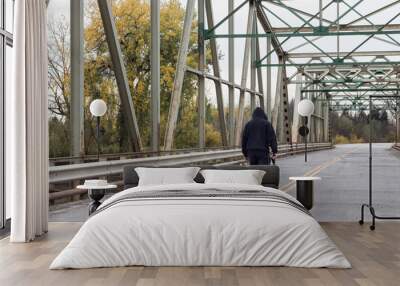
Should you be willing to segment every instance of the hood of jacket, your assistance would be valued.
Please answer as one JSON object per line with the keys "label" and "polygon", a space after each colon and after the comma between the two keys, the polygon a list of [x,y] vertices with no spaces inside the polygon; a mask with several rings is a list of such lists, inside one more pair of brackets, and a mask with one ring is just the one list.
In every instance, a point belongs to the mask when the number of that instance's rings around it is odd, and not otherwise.
{"label": "hood of jacket", "polygon": [[259,107],[258,107],[253,111],[252,118],[255,119],[261,119],[268,120],[268,118],[263,109]]}

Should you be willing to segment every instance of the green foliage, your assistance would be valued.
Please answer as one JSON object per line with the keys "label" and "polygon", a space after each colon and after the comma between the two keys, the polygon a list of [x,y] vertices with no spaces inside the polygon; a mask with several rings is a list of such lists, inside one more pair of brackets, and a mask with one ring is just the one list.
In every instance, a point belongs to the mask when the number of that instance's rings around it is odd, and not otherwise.
{"label": "green foliage", "polygon": [[[357,113],[351,113],[345,110],[340,114],[333,112],[331,118],[332,129],[334,141],[336,144],[359,143],[369,142],[370,130],[368,122],[368,114],[364,111]],[[371,114],[372,140],[374,142],[390,142],[394,141],[395,135],[395,126],[389,119],[387,111],[383,110],[372,110]]]}
{"label": "green foliage", "polygon": [[65,157],[69,155],[69,136],[67,130],[68,122],[64,122],[57,117],[53,117],[49,119],[49,130],[52,130],[49,133],[49,143],[50,147],[49,152],[49,158],[61,157]]}
{"label": "green foliage", "polygon": [[334,139],[333,138],[334,144],[350,144],[365,143],[363,139],[361,138],[359,138],[355,135],[351,135],[350,139],[342,135],[336,135]]}
{"label": "green foliage", "polygon": [[334,144],[349,144],[350,142],[350,140],[346,137],[342,135],[336,135],[333,141]]}

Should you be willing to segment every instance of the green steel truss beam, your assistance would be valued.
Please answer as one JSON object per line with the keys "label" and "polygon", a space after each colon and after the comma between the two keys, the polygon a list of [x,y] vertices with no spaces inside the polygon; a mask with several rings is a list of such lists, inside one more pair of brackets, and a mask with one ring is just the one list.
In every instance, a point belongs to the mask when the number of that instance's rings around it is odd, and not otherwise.
{"label": "green steel truss beam", "polygon": [[249,0],[245,0],[231,12],[225,17],[222,20],[215,24],[214,25],[213,27],[209,27],[209,29],[205,29],[204,32],[206,37],[205,37],[207,40],[207,35],[212,34],[213,34],[215,30],[219,27],[231,17],[243,7],[249,2]]}
{"label": "green steel truss beam", "polygon": [[376,31],[373,32],[364,40],[351,51],[346,55],[344,57],[340,58],[340,61],[342,61],[349,57],[350,56],[361,47],[366,43],[378,33],[382,31],[384,28],[384,27],[388,25],[396,19],[397,19],[400,14],[400,12],[399,12],[383,25]]}
{"label": "green steel truss beam", "polygon": [[359,31],[350,31],[348,32],[344,31],[340,32],[325,30],[319,30],[317,29],[311,32],[283,33],[278,33],[270,32],[272,33],[235,34],[217,34],[206,32],[206,39],[217,38],[264,38],[271,37],[284,38],[307,37],[312,37],[323,36],[327,37],[338,36],[370,36],[371,34],[376,35],[396,35],[400,34],[400,30],[383,30]]}
{"label": "green steel truss beam", "polygon": [[[262,0],[263,2],[267,2],[270,4],[277,6],[282,7],[295,12],[299,14],[304,16],[313,17],[313,14],[307,12],[300,9],[297,9],[293,7],[286,5],[280,1]],[[324,22],[328,24],[334,24],[335,22],[328,20],[323,17],[318,18],[321,19],[321,22]],[[264,7],[266,6],[264,5],[263,5]]]}
{"label": "green steel truss beam", "polygon": [[[285,2],[281,0],[244,0],[241,4],[230,10],[229,14],[207,30],[203,30],[205,39],[225,38],[229,39],[242,38],[266,38],[272,45],[264,57],[258,58],[255,63],[256,67],[280,68],[295,72],[291,75],[286,72],[285,84],[296,84],[301,86],[301,93],[316,98],[328,97],[333,111],[345,108],[349,110],[368,110],[368,96],[394,97],[400,98],[400,36],[399,10],[395,10],[396,5],[400,4],[400,0],[382,4],[377,1],[375,9],[363,15],[361,6],[367,0],[326,0],[323,6],[321,1],[317,1],[320,5],[318,10],[312,13],[304,10],[299,6],[292,7],[290,2]],[[220,27],[247,4],[255,5],[258,24],[263,27],[263,32],[241,33],[218,33]],[[365,46],[372,38],[397,47],[391,50],[383,48],[379,51],[365,50]],[[328,50],[317,44],[318,39],[337,37],[337,46],[336,51]],[[284,10],[301,21],[299,25],[291,25],[286,17],[279,16],[274,8]],[[349,48],[344,43],[340,44],[340,38],[361,37],[359,44]],[[377,14],[392,8],[395,13],[387,17],[379,17],[380,23],[374,23]],[[285,44],[291,39],[302,39],[295,47]],[[303,46],[315,47],[316,52],[302,53]],[[271,56],[275,53],[280,63],[271,63]],[[335,16],[328,19],[327,14],[331,10],[336,10]],[[278,20],[284,27],[273,25]],[[383,102],[375,105],[387,106]],[[367,25],[359,23],[363,20]]]}
{"label": "green steel truss beam", "polygon": [[[364,111],[369,111],[369,105],[366,104],[361,106],[345,105],[336,105],[330,106],[330,111],[336,111],[334,112],[345,111],[353,111],[357,112]],[[386,105],[378,105],[374,104],[373,106],[373,110],[378,110],[383,109],[388,110],[388,106]]]}
{"label": "green steel truss beam", "polygon": [[[399,50],[381,51],[361,51],[355,52],[353,53],[353,57],[379,57],[384,58],[382,57],[396,56],[400,56],[400,48]],[[321,53],[317,53],[309,52],[305,53],[298,52],[294,53],[290,53],[286,56],[290,59],[295,58],[320,58],[325,57],[325,54]],[[339,52],[339,56],[343,56],[347,53],[343,52]],[[336,53],[331,53],[333,52],[327,54],[331,55],[329,56],[334,56],[338,54]]]}
{"label": "green steel truss beam", "polygon": [[[287,5],[280,0],[245,0],[225,17],[212,27],[204,31],[206,39],[221,38],[247,38],[251,37],[264,38],[271,38],[273,42],[273,50],[269,51],[267,55],[257,61],[257,67],[277,67],[281,66],[290,67],[327,67],[348,66],[353,67],[371,65],[382,66],[389,65],[391,66],[400,65],[400,61],[391,61],[363,62],[359,62],[353,59],[352,56],[359,56],[357,50],[371,39],[378,35],[384,35],[388,37],[392,44],[397,45],[400,43],[390,35],[400,35],[400,24],[392,23],[400,14],[398,13],[384,24],[376,25],[368,18],[393,6],[400,3],[400,0],[386,5],[364,15],[356,9],[364,0],[359,0],[350,6],[346,1],[339,1],[348,7],[342,13],[338,14],[337,19],[333,20],[328,20],[322,16],[323,12],[337,2],[337,0],[333,0],[321,7],[317,13],[313,14],[304,11]],[[254,1],[257,8],[257,12],[259,20],[264,29],[264,33],[234,34],[215,34],[217,29],[250,1]],[[305,63],[300,63],[285,60],[280,63],[263,64],[263,61],[269,57],[275,52],[279,56],[289,60],[291,55],[284,51],[283,46],[289,39],[301,37],[306,41],[305,45],[311,45],[319,50],[318,57],[323,57],[330,58],[330,61],[317,63],[312,60]],[[347,37],[350,36],[367,36],[362,42],[349,52],[337,51],[338,58],[333,57],[335,53],[325,51],[313,43],[316,37]],[[299,27],[293,27],[271,11],[263,3],[280,7],[287,10],[303,22]],[[273,27],[268,19],[266,10],[272,15],[287,26],[286,28],[277,27]],[[359,16],[358,20],[340,25],[339,21],[352,12]],[[363,19],[371,25],[352,25],[361,21]],[[310,23],[319,19],[320,25],[314,26]],[[320,26],[324,24],[327,26]]]}
{"label": "green steel truss beam", "polygon": [[[306,27],[310,22],[320,16],[322,12],[331,6],[337,0],[333,0],[331,1],[323,7],[321,7],[320,11],[319,11],[303,23],[300,27],[296,28],[293,32],[294,34],[299,32],[302,28]],[[273,52],[275,52],[275,49],[274,49],[268,53],[262,58],[258,61],[257,62],[257,66],[261,66],[260,63],[261,63],[265,60],[272,55]],[[257,5],[258,7],[262,12],[265,16],[266,19],[268,19],[264,10],[264,9],[263,5],[259,4],[261,5]],[[288,41],[292,37],[286,37],[283,41],[279,43],[280,45],[281,46]],[[271,33],[273,30],[274,29],[270,29]]]}
{"label": "green steel truss beam", "polygon": [[[321,97],[313,100],[317,102],[322,102],[323,106],[329,105],[330,111],[353,111],[357,112],[370,110],[369,103],[369,95],[359,96],[345,96],[342,95],[338,96],[329,96],[329,98]],[[373,110],[387,110],[395,114],[400,108],[400,95],[393,95],[375,94],[371,95],[373,102]]]}
{"label": "green steel truss beam", "polygon": [[379,66],[383,67],[394,66],[400,65],[400,61],[390,61],[382,62],[384,61],[376,62],[362,62],[354,61],[350,62],[350,61],[346,62],[336,61],[334,62],[324,62],[314,63],[310,62],[304,63],[286,62],[284,63],[258,64],[258,66],[263,67],[269,67],[267,66],[276,67],[284,66],[299,67],[326,67],[333,66],[331,67],[338,66],[356,67],[365,66]]}
{"label": "green steel truss beam", "polygon": [[[277,33],[292,33],[296,32],[303,33],[308,33],[312,32],[316,29],[328,30],[329,31],[334,32],[338,30],[342,32],[361,31],[373,31],[382,26],[381,24],[372,25],[368,24],[349,26],[340,24],[337,26],[333,26],[329,27],[325,26],[318,27],[320,26],[312,27],[308,26],[300,27],[292,27],[294,26],[286,27],[273,27],[272,32]],[[391,23],[393,24],[385,25],[383,30],[385,31],[398,30],[400,27],[400,23]]]}
{"label": "green steel truss beam", "polygon": [[[377,29],[377,27],[368,17],[361,14],[357,9],[353,9],[354,12],[358,15],[362,17],[366,21],[375,29]],[[389,35],[386,35],[392,42],[398,45],[400,45],[400,43],[393,37]],[[350,5],[345,1],[342,2],[347,6],[350,7]]]}
{"label": "green steel truss beam", "polygon": [[400,88],[344,88],[342,89],[338,88],[334,88],[328,89],[330,88],[326,88],[324,89],[304,89],[300,92],[305,93],[329,93],[336,92],[334,93],[353,92],[393,92],[400,93]]}
{"label": "green steel truss beam", "polygon": [[287,83],[292,84],[343,84],[357,84],[361,85],[365,84],[378,82],[381,83],[385,83],[400,84],[400,79],[394,79],[396,78],[390,79],[384,79],[380,80],[380,79],[376,80],[372,79],[347,79],[339,78],[337,79],[321,79],[323,80],[316,79],[311,81],[303,81],[291,80]]}
{"label": "green steel truss beam", "polygon": [[[354,105],[358,105],[369,102],[369,96],[365,96],[357,98],[353,97],[337,96],[333,96],[328,99],[326,98],[316,98],[315,101],[319,101],[326,102],[328,101],[337,104],[337,105],[343,103],[349,102]],[[400,107],[400,97],[399,95],[398,100],[390,98],[389,99],[383,95],[381,97],[377,96],[376,101],[389,102],[390,102]],[[398,103],[395,102],[398,101]]]}
{"label": "green steel truss beam", "polygon": [[[272,35],[278,39],[283,38],[285,39],[279,44],[283,45],[289,38],[301,37],[310,45],[316,48],[327,57],[331,58],[330,53],[323,50],[313,43],[309,38],[315,40],[315,37],[337,37],[338,39],[343,36],[367,36],[364,40],[353,49],[342,56],[339,56],[339,49],[337,52],[337,58],[330,62],[337,63],[344,62],[345,59],[349,58],[372,38],[378,39],[377,35],[385,35],[388,39],[379,39],[391,44],[399,46],[400,42],[390,35],[396,35],[400,34],[400,25],[393,23],[398,17],[400,13],[398,13],[383,25],[374,24],[368,17],[386,9],[381,7],[365,16],[355,8],[366,0],[360,0],[351,6],[345,1],[337,1],[337,8],[341,2],[348,7],[345,11],[337,14],[337,18],[326,26],[321,25],[326,23],[321,13],[333,3],[330,2],[319,10],[316,14],[312,15],[283,3],[279,0],[270,0],[263,2],[279,6],[300,19],[304,23],[299,27],[292,27],[281,18],[263,5],[259,5],[288,27],[284,28],[273,28],[270,34],[255,34],[247,35],[243,34],[227,35],[209,35],[213,37],[269,37]],[[353,26],[348,24],[340,25],[338,21],[346,17],[351,11],[369,23],[369,25]],[[271,52],[257,62],[257,66],[261,67],[263,60],[271,56]],[[319,26],[312,26],[312,20],[316,20],[319,15]],[[310,18],[307,19],[303,18],[304,15]],[[280,29],[287,32],[279,32]],[[287,66],[287,62],[282,63]]]}
{"label": "green steel truss beam", "polygon": [[393,2],[386,5],[377,9],[376,10],[371,12],[366,15],[362,16],[361,17],[346,24],[346,26],[350,26],[363,20],[369,17],[386,10],[396,5],[400,4],[400,1],[398,0],[397,1],[393,1]]}
{"label": "green steel truss beam", "polygon": [[[273,28],[264,10],[260,4],[257,4],[259,2],[256,2],[256,10],[257,17],[260,23],[263,28],[265,33],[271,33]],[[283,41],[281,44],[278,38],[274,36],[272,36],[271,38],[270,36],[272,47],[274,48],[269,52],[268,53],[269,55],[273,53],[274,52],[279,56],[277,57],[283,58],[286,54],[282,47]],[[256,63],[261,61],[264,59],[260,59],[256,61]],[[268,56],[264,57],[265,58]]]}
{"label": "green steel truss beam", "polygon": [[[345,111],[343,110],[352,111],[369,111],[370,107],[369,106],[369,96],[358,99],[349,99],[341,97],[333,97],[329,99],[316,99],[316,101],[323,101],[322,105],[328,104],[331,111]],[[391,112],[396,113],[396,111],[400,110],[400,96],[386,96],[382,95],[380,96],[376,95],[372,96],[373,104],[373,110],[387,110]]]}

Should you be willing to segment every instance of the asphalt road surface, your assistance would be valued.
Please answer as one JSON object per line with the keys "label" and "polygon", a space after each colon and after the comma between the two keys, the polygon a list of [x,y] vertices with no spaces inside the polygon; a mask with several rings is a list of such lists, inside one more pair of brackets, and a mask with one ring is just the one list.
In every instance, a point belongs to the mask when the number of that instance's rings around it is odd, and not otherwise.
{"label": "asphalt road surface", "polygon": [[[308,153],[308,163],[304,163],[304,155],[302,154],[279,159],[277,163],[281,171],[281,189],[295,196],[295,183],[288,180],[290,176],[318,176],[323,179],[315,182],[314,207],[311,211],[314,217],[319,221],[359,221],[361,203],[368,203],[368,163],[369,149],[368,144],[350,144],[348,145],[337,145],[334,149]],[[400,216],[400,152],[391,149],[391,144],[373,144],[373,202],[378,215]],[[57,206],[57,209],[50,212],[50,221],[84,221],[87,217],[87,200],[69,203]],[[367,213],[366,220],[371,218]]]}

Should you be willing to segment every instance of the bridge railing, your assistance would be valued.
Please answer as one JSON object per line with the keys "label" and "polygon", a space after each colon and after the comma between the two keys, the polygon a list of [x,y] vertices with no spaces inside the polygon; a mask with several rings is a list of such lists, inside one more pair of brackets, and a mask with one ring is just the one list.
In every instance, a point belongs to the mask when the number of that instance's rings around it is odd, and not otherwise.
{"label": "bridge railing", "polygon": [[[156,166],[190,165],[190,164],[209,163],[215,162],[215,165],[222,161],[233,164],[236,163],[235,159],[243,159],[241,149],[237,148],[236,149],[200,151],[196,151],[188,153],[138,158],[114,160],[108,160],[96,162],[75,164],[56,166],[50,166],[49,179],[50,183],[55,183],[83,179],[104,176],[108,176],[122,173],[123,167],[127,165]],[[296,145],[280,145],[278,155],[283,156],[298,153],[304,151],[304,144],[298,144]],[[312,143],[307,145],[311,151],[330,147],[331,143]]]}
{"label": "bridge railing", "polygon": [[[113,160],[108,160],[86,163],[79,163],[55,166],[50,166],[49,171],[50,193],[50,200],[63,199],[67,197],[75,197],[79,199],[81,195],[87,193],[83,190],[77,190],[73,186],[85,179],[94,178],[105,178],[115,183],[120,184],[123,167],[127,165],[154,166],[194,165],[199,164],[226,165],[243,164],[245,160],[239,148],[231,149],[225,149],[221,148],[212,150],[202,151],[197,150],[190,152],[179,152],[179,154],[172,154],[164,153],[160,156]],[[294,145],[279,145],[278,157],[304,152],[305,144],[298,144]],[[333,147],[330,143],[308,143],[309,151],[315,151]]]}
{"label": "bridge railing", "polygon": [[50,158],[49,161],[50,166],[54,166],[65,165],[86,163],[102,161],[108,161],[126,159],[130,159],[152,157],[170,155],[185,154],[193,152],[202,152],[211,151],[233,149],[229,147],[208,147],[206,148],[191,148],[168,150],[152,151],[132,152],[118,153],[95,155],[74,156],[66,157],[62,157]]}

